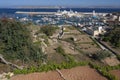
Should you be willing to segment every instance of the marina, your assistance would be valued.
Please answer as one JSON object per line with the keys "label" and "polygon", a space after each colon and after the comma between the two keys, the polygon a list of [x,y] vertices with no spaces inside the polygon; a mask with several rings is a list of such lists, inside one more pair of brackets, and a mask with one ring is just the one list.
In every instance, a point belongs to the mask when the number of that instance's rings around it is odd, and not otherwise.
{"label": "marina", "polygon": [[102,1],[94,0],[37,0],[1,0],[0,3],[0,80],[120,80],[120,34],[120,0],[100,0]]}
{"label": "marina", "polygon": [[[103,34],[108,27],[108,26],[106,22],[106,21],[110,19],[107,19],[106,15],[110,14],[112,13],[101,12],[97,10],[102,10],[100,9],[91,9],[91,8],[87,10],[85,8],[86,12],[78,12],[82,9],[74,8],[70,9],[66,8],[67,9],[63,8],[65,9],[15,9],[17,10],[11,9],[15,12],[11,13],[6,12],[7,16],[2,14],[1,16],[5,16],[10,19],[15,19],[23,23],[26,23],[31,22],[37,25],[43,26],[46,25],[52,25],[60,27],[63,26],[74,26],[78,27],[82,30],[86,32],[91,35],[95,36],[101,34],[101,32],[103,32]],[[116,15],[113,19],[117,19]],[[118,10],[120,9],[116,9],[114,10]],[[111,10],[110,8],[109,10]]]}

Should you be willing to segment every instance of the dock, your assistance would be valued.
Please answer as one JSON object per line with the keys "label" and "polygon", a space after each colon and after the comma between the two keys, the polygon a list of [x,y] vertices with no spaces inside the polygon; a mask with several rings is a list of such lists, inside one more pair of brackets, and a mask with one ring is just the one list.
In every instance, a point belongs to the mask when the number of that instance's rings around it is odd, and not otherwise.
{"label": "dock", "polygon": [[42,15],[40,14],[47,15],[52,15],[56,13],[57,12],[26,12],[18,11],[14,13],[18,14],[22,14],[35,15]]}

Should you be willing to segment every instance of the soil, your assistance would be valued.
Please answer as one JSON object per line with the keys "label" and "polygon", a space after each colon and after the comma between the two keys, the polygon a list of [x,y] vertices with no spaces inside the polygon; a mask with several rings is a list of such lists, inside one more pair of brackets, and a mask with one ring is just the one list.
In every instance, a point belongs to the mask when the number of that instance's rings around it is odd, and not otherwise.
{"label": "soil", "polygon": [[120,80],[120,70],[113,70],[109,72],[114,75],[119,79],[117,80]]}
{"label": "soil", "polygon": [[[96,70],[91,68],[87,66],[83,66],[81,67],[77,67],[70,69],[64,69],[59,71],[63,74],[63,75],[66,80],[107,80],[107,79],[99,74]],[[34,73],[29,74],[25,75],[18,75],[14,76],[9,80],[64,80],[57,71],[50,71],[48,72]]]}
{"label": "soil", "polygon": [[61,70],[61,71],[67,80],[107,80],[107,79],[103,77],[98,73],[97,72],[95,69],[91,69],[91,68],[87,66],[82,66],[84,67],[78,67],[70,69],[71,70],[67,69]]}
{"label": "soil", "polygon": [[0,74],[6,72],[10,71],[11,67],[8,65],[1,63],[0,64]]}
{"label": "soil", "polygon": [[89,43],[90,44],[79,44],[79,47],[83,52],[88,53],[95,53],[101,51],[101,49],[94,44],[95,45],[93,45]]}
{"label": "soil", "polygon": [[116,66],[116,65],[120,64],[119,60],[117,58],[113,56],[112,57],[108,57],[103,60],[102,61],[110,66]]}
{"label": "soil", "polygon": [[33,73],[25,75],[20,75],[14,76],[9,80],[63,80],[60,76],[56,71],[49,71],[49,72],[35,73]]}

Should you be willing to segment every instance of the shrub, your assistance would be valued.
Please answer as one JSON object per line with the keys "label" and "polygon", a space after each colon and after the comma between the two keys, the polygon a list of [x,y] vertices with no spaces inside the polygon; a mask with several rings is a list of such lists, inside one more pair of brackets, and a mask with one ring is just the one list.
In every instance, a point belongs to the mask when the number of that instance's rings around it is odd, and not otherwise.
{"label": "shrub", "polygon": [[107,58],[105,57],[110,57],[111,55],[109,52],[105,51],[102,51],[98,52],[92,55],[92,58],[97,60],[101,60]]}
{"label": "shrub", "polygon": [[53,34],[56,30],[57,29],[59,29],[57,27],[49,26],[43,26],[42,28],[41,26],[40,32],[42,32],[48,36],[52,36]]}
{"label": "shrub", "polygon": [[118,60],[120,60],[120,55],[118,54],[116,55]]}
{"label": "shrub", "polygon": [[0,44],[1,42],[0,50],[4,57],[9,60],[14,60],[18,59],[22,62],[26,62],[31,60],[32,61],[40,61],[42,56],[43,56],[43,54],[40,48],[39,48],[35,46],[34,46],[33,42],[31,38],[30,32],[23,24],[19,22],[14,20],[4,19],[2,20],[0,20]]}

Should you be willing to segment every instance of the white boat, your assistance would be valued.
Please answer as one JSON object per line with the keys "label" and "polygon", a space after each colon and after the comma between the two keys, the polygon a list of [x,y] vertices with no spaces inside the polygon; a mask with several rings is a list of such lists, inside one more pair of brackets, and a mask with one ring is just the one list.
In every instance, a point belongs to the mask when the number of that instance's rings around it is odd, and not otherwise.
{"label": "white boat", "polygon": [[23,21],[27,21],[30,20],[26,17],[22,18],[19,20],[23,22]]}
{"label": "white boat", "polygon": [[42,20],[37,20],[34,22],[38,23]]}

